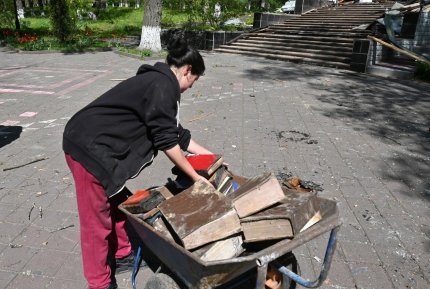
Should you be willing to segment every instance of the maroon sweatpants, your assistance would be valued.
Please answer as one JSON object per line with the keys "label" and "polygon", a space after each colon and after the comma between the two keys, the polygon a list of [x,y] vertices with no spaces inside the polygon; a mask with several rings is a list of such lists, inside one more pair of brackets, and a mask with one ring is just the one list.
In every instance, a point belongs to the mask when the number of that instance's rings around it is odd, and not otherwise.
{"label": "maroon sweatpants", "polygon": [[107,260],[109,250],[115,258],[121,258],[127,256],[131,253],[131,246],[125,228],[125,224],[126,216],[118,209],[118,205],[127,198],[120,193],[112,198],[108,198],[101,183],[81,165],[70,156],[66,154],[66,160],[74,178],[80,224],[80,235],[83,264],[83,272],[90,288],[98,289],[107,287],[111,281],[111,270]]}

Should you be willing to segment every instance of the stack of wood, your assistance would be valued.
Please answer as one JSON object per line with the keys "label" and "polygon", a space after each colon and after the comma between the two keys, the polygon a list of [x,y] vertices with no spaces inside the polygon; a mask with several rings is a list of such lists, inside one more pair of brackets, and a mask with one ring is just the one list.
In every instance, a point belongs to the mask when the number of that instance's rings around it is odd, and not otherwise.
{"label": "stack of wood", "polygon": [[[320,220],[317,193],[303,188],[298,188],[300,181],[293,179],[282,185],[273,174],[267,173],[253,178],[247,179],[233,175],[223,164],[222,157],[216,155],[210,158],[204,157],[206,162],[204,168],[190,162],[201,174],[206,176],[213,185],[213,187],[202,181],[197,182],[175,195],[169,192],[166,186],[152,189],[137,193],[121,205],[153,226],[155,230],[164,235],[165,237],[191,251],[205,261],[210,261],[233,258],[258,245],[269,244],[287,238],[292,238],[296,234]],[[178,183],[184,184],[178,176]]]}

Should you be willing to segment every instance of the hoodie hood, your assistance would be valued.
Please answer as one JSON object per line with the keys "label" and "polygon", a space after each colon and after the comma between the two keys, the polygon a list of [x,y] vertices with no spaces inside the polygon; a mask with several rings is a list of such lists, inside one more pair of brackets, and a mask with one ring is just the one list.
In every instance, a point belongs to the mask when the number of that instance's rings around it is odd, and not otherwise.
{"label": "hoodie hood", "polygon": [[153,65],[144,64],[140,66],[136,74],[137,75],[145,73],[151,71],[156,71],[164,74],[170,77],[174,77],[177,78],[175,76],[168,65],[166,63],[158,62]]}
{"label": "hoodie hood", "polygon": [[[136,75],[140,75],[149,72],[156,72],[161,73],[168,77],[175,85],[179,92],[179,88],[179,84],[178,80],[173,72],[168,65],[168,64],[162,62],[158,62],[153,65],[151,65],[145,64],[140,66],[136,74]],[[179,96],[178,101],[180,101],[180,91]]]}

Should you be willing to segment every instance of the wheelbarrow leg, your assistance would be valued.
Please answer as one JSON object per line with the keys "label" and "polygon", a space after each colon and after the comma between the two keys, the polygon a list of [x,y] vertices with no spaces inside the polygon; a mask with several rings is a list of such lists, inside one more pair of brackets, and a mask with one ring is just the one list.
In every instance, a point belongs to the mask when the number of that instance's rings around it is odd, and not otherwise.
{"label": "wheelbarrow leg", "polygon": [[325,280],[327,276],[328,272],[330,268],[332,258],[335,250],[336,244],[337,232],[340,227],[336,227],[331,231],[324,259],[323,267],[318,278],[314,281],[307,280],[303,278],[295,273],[291,271],[276,261],[272,261],[278,270],[280,272],[297,283],[305,287],[310,288],[315,288],[320,286]]}
{"label": "wheelbarrow leg", "polygon": [[265,287],[266,277],[268,266],[268,264],[265,264],[261,266],[257,266],[257,276],[256,285],[255,289],[264,289]]}

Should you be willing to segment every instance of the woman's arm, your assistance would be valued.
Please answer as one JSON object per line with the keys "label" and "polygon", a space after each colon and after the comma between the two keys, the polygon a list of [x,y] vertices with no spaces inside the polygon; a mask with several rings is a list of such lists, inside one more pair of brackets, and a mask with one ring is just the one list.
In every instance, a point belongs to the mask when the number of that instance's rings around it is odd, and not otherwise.
{"label": "woman's arm", "polygon": [[193,140],[194,139],[191,139],[187,149],[187,152],[195,154],[213,154],[213,153]]}
{"label": "woman's arm", "polygon": [[170,149],[164,150],[164,152],[173,163],[195,182],[199,180],[203,180],[206,183],[213,187],[213,185],[205,178],[197,173],[191,165],[186,159],[183,155],[179,145],[176,145]]}
{"label": "woman's arm", "polygon": [[[188,147],[187,152],[189,152],[195,154],[213,154],[213,153],[193,140],[194,139],[191,139]],[[227,167],[229,167],[229,164],[225,162],[223,162],[223,165]]]}

